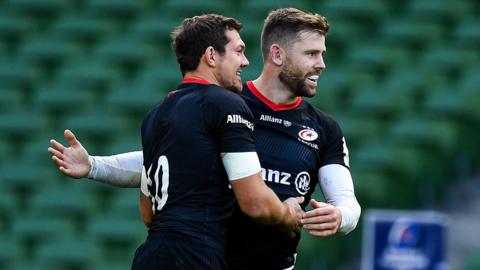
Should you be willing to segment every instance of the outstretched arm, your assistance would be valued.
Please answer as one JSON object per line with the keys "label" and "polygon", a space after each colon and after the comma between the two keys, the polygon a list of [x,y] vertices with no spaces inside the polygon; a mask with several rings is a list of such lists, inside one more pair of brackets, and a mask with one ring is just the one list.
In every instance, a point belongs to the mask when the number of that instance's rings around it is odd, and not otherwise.
{"label": "outstretched arm", "polygon": [[51,145],[48,149],[52,156],[52,159],[56,164],[61,172],[65,175],[74,178],[81,178],[86,177],[104,183],[120,187],[139,187],[143,162],[143,155],[141,151],[132,152],[109,156],[90,156],[87,151],[77,139],[73,133],[69,130],[65,130],[64,136],[70,147],[66,147],[60,143],[53,139],[50,141]]}

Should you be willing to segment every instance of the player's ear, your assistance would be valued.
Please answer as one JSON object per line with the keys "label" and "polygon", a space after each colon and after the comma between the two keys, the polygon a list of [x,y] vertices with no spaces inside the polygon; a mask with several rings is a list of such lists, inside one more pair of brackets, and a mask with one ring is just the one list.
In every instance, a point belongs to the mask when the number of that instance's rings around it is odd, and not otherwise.
{"label": "player's ear", "polygon": [[278,44],[275,43],[270,46],[269,55],[269,56],[271,60],[275,65],[280,66],[283,64],[284,55],[285,53],[282,47]]}
{"label": "player's ear", "polygon": [[215,49],[211,46],[209,46],[205,51],[203,55],[203,58],[207,65],[211,67],[216,67],[216,59],[217,61],[216,53]]}

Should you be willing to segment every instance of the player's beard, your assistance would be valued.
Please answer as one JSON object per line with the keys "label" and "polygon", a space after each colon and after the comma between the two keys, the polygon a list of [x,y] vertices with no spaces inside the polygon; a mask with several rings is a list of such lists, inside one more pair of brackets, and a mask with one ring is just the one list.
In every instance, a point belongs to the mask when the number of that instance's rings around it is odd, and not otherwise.
{"label": "player's beard", "polygon": [[286,85],[295,96],[309,97],[313,97],[315,95],[315,91],[310,91],[305,83],[305,76],[299,68],[295,65],[287,58],[284,64],[280,73],[279,72],[279,77],[280,81]]}

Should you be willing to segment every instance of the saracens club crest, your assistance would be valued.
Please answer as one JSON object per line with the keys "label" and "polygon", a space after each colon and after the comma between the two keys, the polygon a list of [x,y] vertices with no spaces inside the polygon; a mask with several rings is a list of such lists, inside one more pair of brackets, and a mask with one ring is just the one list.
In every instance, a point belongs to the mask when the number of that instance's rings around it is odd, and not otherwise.
{"label": "saracens club crest", "polygon": [[302,139],[306,141],[313,141],[317,139],[318,138],[318,134],[313,130],[309,129],[302,129],[298,134],[298,136]]}

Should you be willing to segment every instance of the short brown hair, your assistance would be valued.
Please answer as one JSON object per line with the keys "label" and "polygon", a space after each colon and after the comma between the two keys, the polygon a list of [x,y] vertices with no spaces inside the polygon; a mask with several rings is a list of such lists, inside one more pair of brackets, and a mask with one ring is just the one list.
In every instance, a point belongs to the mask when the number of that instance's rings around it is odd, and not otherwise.
{"label": "short brown hair", "polygon": [[242,24],[236,19],[216,14],[205,14],[184,19],[181,25],[176,28],[172,33],[172,48],[176,55],[183,76],[188,71],[193,71],[198,67],[200,59],[203,54],[208,47],[211,46],[221,54],[225,53],[225,46],[229,41],[225,32],[227,30],[235,30],[240,31]]}
{"label": "short brown hair", "polygon": [[270,47],[274,42],[284,47],[288,47],[299,39],[299,34],[304,31],[314,31],[319,33],[322,35],[326,35],[330,27],[329,23],[325,17],[318,14],[307,13],[294,8],[280,8],[270,12],[265,20],[261,37],[261,47],[264,60],[268,57]]}

